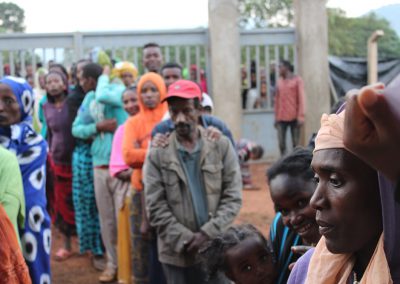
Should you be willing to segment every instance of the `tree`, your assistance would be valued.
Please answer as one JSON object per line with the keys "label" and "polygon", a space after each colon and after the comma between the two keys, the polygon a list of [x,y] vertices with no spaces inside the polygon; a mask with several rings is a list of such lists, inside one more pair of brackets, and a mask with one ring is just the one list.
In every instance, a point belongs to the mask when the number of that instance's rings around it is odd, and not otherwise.
{"label": "tree", "polygon": [[[391,58],[400,56],[400,39],[387,20],[380,18],[373,13],[357,18],[347,18],[345,12],[339,9],[327,9],[328,13],[328,24],[329,52],[331,55],[342,56],[367,57],[367,41],[372,32],[378,29],[384,30],[385,35],[379,41],[378,47],[379,49],[379,58]],[[292,26],[294,17],[293,4],[293,0],[239,0],[240,24],[242,28],[256,28]]]}
{"label": "tree", "polygon": [[383,30],[385,34],[379,41],[378,46],[379,54],[379,58],[392,58],[400,56],[400,40],[395,31],[391,28],[389,23],[387,20],[380,18],[373,13],[357,18],[347,18],[344,12],[338,9],[328,9],[329,49],[330,54],[340,56],[367,57],[367,41],[371,34],[376,30]]}
{"label": "tree", "polygon": [[24,23],[25,14],[24,16],[24,10],[17,5],[13,3],[1,2],[0,5],[0,33],[23,32],[25,31]]}
{"label": "tree", "polygon": [[289,26],[293,25],[293,18],[294,14],[292,6],[293,6],[293,0],[239,0],[239,12],[241,16],[240,19],[240,26],[244,28],[255,28],[276,27]]}

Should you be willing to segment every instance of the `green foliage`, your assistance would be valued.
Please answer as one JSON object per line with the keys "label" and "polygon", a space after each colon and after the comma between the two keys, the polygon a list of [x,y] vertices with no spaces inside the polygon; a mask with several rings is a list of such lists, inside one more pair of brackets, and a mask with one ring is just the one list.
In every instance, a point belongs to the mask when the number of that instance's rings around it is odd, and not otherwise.
{"label": "green foliage", "polygon": [[25,16],[24,14],[24,10],[17,5],[13,3],[1,2],[0,5],[0,33],[19,32],[24,32],[25,29],[24,24],[24,20]]}
{"label": "green foliage", "polygon": [[[328,9],[328,22],[329,52],[331,55],[342,56],[367,57],[367,40],[374,31],[379,29],[384,31],[385,35],[378,42],[379,58],[387,58],[400,57],[400,39],[387,20],[380,18],[373,13],[359,18],[347,18],[345,12],[339,9]],[[293,9],[293,0],[239,0],[240,24],[242,28],[286,27],[293,25],[294,12]]]}
{"label": "green foliage", "polygon": [[386,20],[378,17],[373,13],[357,18],[347,18],[342,10],[336,9],[328,9],[329,47],[330,54],[340,56],[344,56],[367,57],[367,43],[368,39],[375,30],[383,30],[385,34],[378,42],[379,58],[391,58],[400,56],[400,40],[395,31],[390,26],[389,22]]}
{"label": "green foliage", "polygon": [[277,27],[288,26],[293,24],[293,18],[294,14],[292,6],[293,0],[239,0],[240,24],[241,28],[254,28]]}

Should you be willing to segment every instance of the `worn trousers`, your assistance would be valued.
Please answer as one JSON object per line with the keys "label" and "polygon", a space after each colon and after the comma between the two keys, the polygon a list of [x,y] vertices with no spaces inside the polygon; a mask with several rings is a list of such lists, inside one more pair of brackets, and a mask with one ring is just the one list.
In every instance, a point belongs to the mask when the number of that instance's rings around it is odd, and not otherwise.
{"label": "worn trousers", "polygon": [[107,267],[117,270],[118,263],[117,252],[117,229],[118,211],[123,205],[124,198],[129,188],[129,183],[125,183],[118,179],[111,177],[108,169],[98,168],[94,168],[94,183],[96,203],[98,209],[99,215],[102,239],[106,250],[107,258]]}
{"label": "worn trousers", "polygon": [[286,154],[287,153],[286,144],[286,136],[287,128],[290,127],[290,129],[292,141],[293,148],[294,148],[299,145],[300,132],[300,128],[298,125],[297,120],[292,120],[294,121],[279,121],[276,123],[276,127],[278,134],[278,140],[279,144],[280,152],[282,156]]}

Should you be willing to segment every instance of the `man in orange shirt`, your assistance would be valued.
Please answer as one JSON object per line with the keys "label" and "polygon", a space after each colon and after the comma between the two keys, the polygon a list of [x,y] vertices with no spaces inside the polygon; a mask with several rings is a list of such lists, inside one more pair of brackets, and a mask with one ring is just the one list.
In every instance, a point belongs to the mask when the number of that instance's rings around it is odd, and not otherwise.
{"label": "man in orange shirt", "polygon": [[278,81],[275,97],[275,127],[278,132],[278,137],[280,152],[282,156],[287,152],[286,145],[286,136],[287,128],[290,127],[293,148],[299,144],[300,129],[304,121],[304,88],[302,79],[298,76],[293,74],[293,67],[289,61],[281,60],[279,67],[279,72],[281,77]]}

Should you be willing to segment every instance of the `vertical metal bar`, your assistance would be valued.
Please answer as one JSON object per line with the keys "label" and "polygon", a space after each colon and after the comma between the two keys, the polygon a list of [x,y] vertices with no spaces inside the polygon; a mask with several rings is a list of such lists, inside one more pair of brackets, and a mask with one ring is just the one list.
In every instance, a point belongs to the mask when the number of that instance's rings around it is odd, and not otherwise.
{"label": "vertical metal bar", "polygon": [[289,60],[289,49],[288,45],[285,45],[284,48],[284,58],[285,60]]}
{"label": "vertical metal bar", "polygon": [[139,67],[137,68],[141,68],[138,66],[142,66],[142,64],[139,64],[138,59],[138,54],[137,47],[135,47],[133,48],[133,52],[134,64],[135,64]]}
{"label": "vertical metal bar", "polygon": [[123,55],[123,59],[124,61],[128,61],[127,54],[128,54],[127,47],[125,47],[122,49]]}
{"label": "vertical metal bar", "polygon": [[15,76],[13,75],[15,75],[15,70],[16,72],[14,62],[14,53],[13,51],[9,51],[9,57],[10,71],[11,75]]}
{"label": "vertical metal bar", "polygon": [[3,51],[0,51],[0,77],[3,77],[4,76],[4,72],[2,71],[4,71],[3,60]]}
{"label": "vertical metal bar", "polygon": [[267,92],[267,108],[270,109],[273,101],[271,90],[271,85],[270,70],[270,66],[269,49],[269,45],[266,45],[264,48],[265,55],[264,60],[265,58],[265,65],[266,73],[265,71],[266,76]]}
{"label": "vertical metal bar", "polygon": [[256,82],[257,94],[260,95],[261,76],[260,75],[260,46],[256,46],[255,48],[256,54]]}
{"label": "vertical metal bar", "polygon": [[175,46],[175,56],[174,60],[175,62],[180,64],[180,50],[179,46]]}
{"label": "vertical metal bar", "polygon": [[246,62],[247,78],[247,88],[251,89],[251,68],[250,51],[250,47],[248,46],[246,46]]}
{"label": "vertical metal bar", "polygon": [[42,56],[43,63],[43,67],[47,69],[48,65],[47,67],[46,56],[46,49],[44,48],[42,48],[42,54],[43,58]]}
{"label": "vertical metal bar", "polygon": [[57,61],[57,52],[56,48],[53,48],[53,59],[55,63],[59,63]]}
{"label": "vertical metal bar", "polygon": [[275,68],[275,81],[276,83],[275,82],[276,86],[279,78],[279,65],[280,59],[279,50],[279,46],[277,45],[275,45],[274,53],[275,63],[276,61]]}
{"label": "vertical metal bar", "polygon": [[190,46],[186,46],[185,49],[185,58],[186,60],[185,65],[187,69],[189,78],[187,79],[190,79]]}
{"label": "vertical metal bar", "polygon": [[165,62],[170,62],[170,51],[169,46],[166,46],[165,49]]}
{"label": "vertical metal bar", "polygon": [[35,49],[32,49],[31,52],[31,58],[33,73],[35,75],[37,69],[36,66],[36,56]]}
{"label": "vertical metal bar", "polygon": [[77,61],[83,58],[84,54],[83,37],[82,33],[78,32],[77,32],[73,34],[74,42],[74,57],[75,61]]}
{"label": "vertical metal bar", "polygon": [[114,46],[113,46],[111,50],[111,59],[114,59],[115,61],[116,57],[116,50]]}
{"label": "vertical metal bar", "polygon": [[206,43],[204,46],[205,57],[206,63],[206,73],[207,87],[208,93],[211,97],[213,96],[212,89],[212,72],[210,64],[211,61],[209,49],[209,32],[207,29],[206,34]]}
{"label": "vertical metal bar", "polygon": [[20,53],[20,62],[21,72],[21,76],[25,78],[26,74],[25,58],[25,50],[22,50]]}
{"label": "vertical metal bar", "polygon": [[291,46],[293,47],[293,59],[294,71],[297,75],[298,71],[298,66],[297,53],[297,49],[295,45]]}
{"label": "vertical metal bar", "polygon": [[197,68],[196,77],[197,82],[201,83],[199,82],[201,81],[200,79],[200,73],[201,69],[200,60],[200,49],[198,45],[196,47],[196,64]]}

